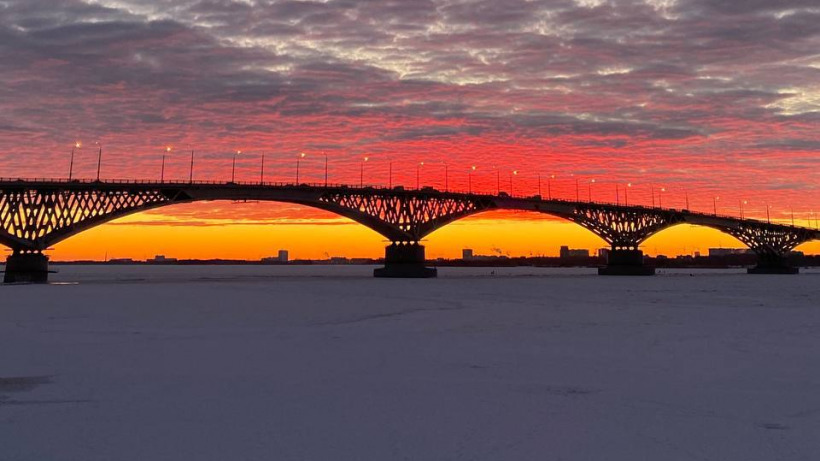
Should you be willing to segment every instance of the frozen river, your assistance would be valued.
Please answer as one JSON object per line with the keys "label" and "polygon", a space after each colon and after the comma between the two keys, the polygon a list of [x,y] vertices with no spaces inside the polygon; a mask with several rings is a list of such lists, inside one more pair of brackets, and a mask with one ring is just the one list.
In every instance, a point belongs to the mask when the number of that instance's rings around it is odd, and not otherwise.
{"label": "frozen river", "polygon": [[54,266],[53,285],[0,287],[0,460],[745,460],[816,460],[820,451],[820,270],[806,270],[798,276],[750,276],[739,270],[664,271],[649,278],[612,278],[593,275],[594,269],[440,268],[438,280],[372,279],[372,267],[184,266]]}

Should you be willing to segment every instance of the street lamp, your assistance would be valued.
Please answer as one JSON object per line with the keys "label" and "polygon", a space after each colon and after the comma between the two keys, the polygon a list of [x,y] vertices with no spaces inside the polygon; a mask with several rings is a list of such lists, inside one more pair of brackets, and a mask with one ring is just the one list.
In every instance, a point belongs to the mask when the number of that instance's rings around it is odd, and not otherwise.
{"label": "street lamp", "polygon": [[625,206],[628,206],[628,189],[632,187],[632,183],[627,183],[625,190],[624,188],[625,198]]}
{"label": "street lamp", "polygon": [[194,151],[192,148],[191,153],[190,167],[189,174],[189,183],[193,183],[193,177],[194,157]]}
{"label": "street lamp", "polygon": [[297,156],[296,167],[296,185],[300,184],[299,183],[300,163],[301,159],[305,157],[307,155],[303,152],[302,152]]}
{"label": "street lamp", "polygon": [[167,146],[164,151],[162,157],[161,170],[161,174],[160,183],[164,183],[164,173],[165,169],[166,155],[171,152],[171,147]]}
{"label": "street lamp", "polygon": [[360,188],[363,187],[363,172],[364,164],[370,159],[366,155],[360,163]]}
{"label": "street lamp", "polygon": [[448,165],[445,161],[444,165],[445,171],[445,181],[444,186],[445,192],[448,192],[449,187],[448,186],[449,171],[448,170]]}
{"label": "street lamp", "polygon": [[537,176],[538,186],[538,193],[539,201],[542,197],[541,180],[541,175],[539,172]]}
{"label": "street lamp", "polygon": [[519,173],[518,172],[517,170],[512,170],[509,177],[510,187],[510,196],[513,196],[513,176],[515,176]]}
{"label": "street lamp", "polygon": [[[717,215],[717,209],[716,204],[719,199],[719,196],[715,196],[714,198],[713,196],[713,209],[714,215]],[[767,212],[768,214],[768,211]]]}
{"label": "street lamp", "polygon": [[589,202],[592,202],[592,197],[591,193],[592,189],[592,184],[594,184],[596,180],[594,178],[590,180],[588,184],[588,198]]}
{"label": "street lamp", "polygon": [[555,179],[555,175],[553,173],[548,179],[548,199],[551,200],[552,200],[551,189],[551,183],[552,179]]}
{"label": "street lamp", "polygon": [[70,181],[72,180],[74,159],[75,149],[77,149],[81,148],[81,142],[77,141],[76,141],[71,151],[70,160],[68,179]]}
{"label": "street lamp", "polygon": [[666,190],[665,187],[661,187],[659,190],[658,197],[659,203],[658,201],[659,207],[660,208],[662,208],[663,207],[662,202],[662,193],[667,191]]}
{"label": "street lamp", "polygon": [[389,163],[388,183],[388,186],[391,190],[393,187],[393,183],[392,179],[393,175],[393,163],[392,159]]}
{"label": "street lamp", "polygon": [[[579,182],[579,178],[575,177],[575,182],[576,198],[576,202],[580,202]],[[574,174],[571,175],[574,176]]]}
{"label": "street lamp", "polygon": [[264,185],[264,176],[265,158],[265,154],[263,151],[261,155],[260,172],[260,185]]}
{"label": "street lamp", "polygon": [[769,206],[767,202],[766,207],[766,211],[767,221],[770,225],[771,224],[770,215],[770,204]]}
{"label": "street lamp", "polygon": [[97,170],[96,181],[99,182],[100,180],[101,161],[102,151],[102,147],[101,143],[99,141],[95,142],[99,147],[98,152],[98,157]]}
{"label": "street lamp", "polygon": [[739,203],[740,214],[740,218],[741,220],[744,219],[744,204],[745,206],[748,202],[745,200],[740,200]]}
{"label": "street lamp", "polygon": [[475,170],[476,170],[476,166],[474,164],[468,172],[468,191],[471,195],[472,191],[472,175]]}
{"label": "street lamp", "polygon": [[328,186],[328,158],[327,154],[323,151],[324,159],[324,185],[326,189]]}
{"label": "street lamp", "polygon": [[416,187],[416,189],[419,190],[420,188],[420,170],[421,168],[424,164],[423,160],[422,162],[417,163]]}
{"label": "street lamp", "polygon": [[235,171],[236,159],[237,155],[241,154],[241,150],[236,150],[233,156],[232,166],[231,183],[235,183]]}

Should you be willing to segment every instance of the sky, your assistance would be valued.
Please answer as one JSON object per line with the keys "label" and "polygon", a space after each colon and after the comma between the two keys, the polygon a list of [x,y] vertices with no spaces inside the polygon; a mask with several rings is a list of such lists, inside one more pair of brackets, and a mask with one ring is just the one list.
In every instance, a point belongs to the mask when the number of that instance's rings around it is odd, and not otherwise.
{"label": "sky", "polygon": [[[233,0],[0,0],[0,166],[3,177],[67,177],[71,145],[80,140],[73,175],[90,179],[96,175],[97,143],[103,147],[101,177],[159,179],[162,153],[170,145],[165,178],[188,179],[191,149],[195,152],[194,179],[228,180],[237,150],[237,180],[258,181],[263,153],[266,181],[293,181],[299,152],[301,181],[323,181],[325,154],[331,183],[387,185],[391,163],[393,184],[420,185],[486,192],[538,193],[560,197],[622,202],[627,182],[630,203],[656,204],[719,213],[765,218],[767,207],[772,220],[813,226],[820,214],[820,10],[816,0],[753,0],[525,1],[505,0],[269,1]],[[385,241],[375,232],[326,212],[283,204],[213,202],[174,206],[131,216],[60,242],[51,252],[55,259],[152,256],[260,258],[286,247],[296,257],[380,256]],[[604,242],[582,228],[544,215],[494,212],[459,221],[428,236],[428,256],[455,257],[467,245],[482,254],[557,254],[559,245],[599,249]],[[742,244],[714,230],[681,227],[668,230],[646,241],[645,252],[674,254]],[[798,249],[820,253],[820,243],[809,243]]]}

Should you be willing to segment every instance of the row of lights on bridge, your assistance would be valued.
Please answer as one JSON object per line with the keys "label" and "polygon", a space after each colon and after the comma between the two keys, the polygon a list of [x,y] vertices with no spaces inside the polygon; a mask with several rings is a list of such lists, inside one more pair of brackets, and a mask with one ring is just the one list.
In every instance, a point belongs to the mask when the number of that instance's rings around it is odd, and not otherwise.
{"label": "row of lights on bridge", "polygon": [[[164,181],[166,158],[174,148],[167,145],[163,151],[160,174],[160,182]],[[308,155],[301,151],[296,157],[295,183],[299,185],[301,161]],[[82,142],[76,141],[72,149],[69,170],[69,180],[73,180],[73,170],[75,150],[82,148]],[[98,149],[96,180],[99,181],[102,158],[102,146],[101,142],[94,142]],[[235,182],[237,156],[242,154],[242,150],[236,150],[232,156],[231,183]],[[370,160],[370,156],[363,156],[360,163],[360,187],[364,187],[364,165]],[[555,173],[547,176],[547,198],[552,200],[552,182],[556,177]],[[468,169],[468,192],[472,194],[472,177],[477,168],[475,164]],[[416,165],[416,189],[420,189],[420,181],[421,169],[426,163],[422,161]],[[501,172],[499,168],[493,167],[496,172],[496,193],[501,195]],[[633,183],[628,182],[623,186],[624,204],[629,205],[628,191],[633,187]],[[328,155],[323,153],[324,161],[324,185],[328,186]],[[513,195],[513,178],[519,174],[518,170],[510,170],[509,175],[509,185],[510,195]],[[192,148],[190,156],[189,181],[193,182],[194,162],[194,152]],[[265,152],[261,153],[260,177],[260,183],[264,183]],[[588,200],[592,203],[592,187],[596,182],[596,178],[591,178],[587,184]],[[388,187],[393,188],[393,162],[389,161]],[[663,193],[668,190],[664,187],[660,187],[657,194],[658,200],[658,207],[663,207]],[[445,191],[449,191],[449,166],[445,161],[445,182],[444,187]],[[747,199],[739,201],[740,218],[744,219],[744,209],[748,203]],[[575,184],[576,200],[580,202],[580,183],[579,178],[575,177]],[[713,213],[717,216],[719,196],[713,196]],[[538,173],[538,195],[542,197],[542,175]],[[620,203],[620,185],[616,183],[616,203]],[[650,184],[652,200],[652,207],[655,207],[655,189]],[[771,206],[766,204],[767,221],[771,223],[770,212]],[[689,209],[689,202],[688,193],[685,193],[685,199],[686,209]],[[796,223],[792,209],[792,226]]]}

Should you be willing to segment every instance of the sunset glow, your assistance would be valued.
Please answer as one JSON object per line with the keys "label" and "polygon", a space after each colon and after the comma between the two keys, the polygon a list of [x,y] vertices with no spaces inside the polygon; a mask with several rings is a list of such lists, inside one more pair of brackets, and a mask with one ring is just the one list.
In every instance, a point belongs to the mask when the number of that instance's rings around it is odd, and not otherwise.
{"label": "sunset glow", "polygon": [[[32,0],[0,2],[0,75],[5,83],[0,98],[0,160],[5,178],[96,178],[111,179],[219,180],[316,183],[336,184],[423,187],[493,194],[497,192],[669,207],[815,227],[820,225],[820,10],[803,2],[637,1],[504,1],[399,0],[364,2],[216,1]],[[297,258],[383,256],[384,238],[370,229],[324,211],[291,204],[206,202],[171,206],[123,218],[68,239],[48,253],[54,259],[144,258],[163,253],[180,258],[261,258],[283,247]],[[458,257],[462,248],[473,248],[476,254],[556,255],[560,245],[597,250],[606,244],[588,230],[556,218],[529,213],[491,212],[457,221],[426,238],[427,257]],[[677,226],[647,240],[643,249],[648,255],[705,252],[711,247],[743,247],[736,239],[710,229]],[[820,241],[796,249],[820,254]]]}

